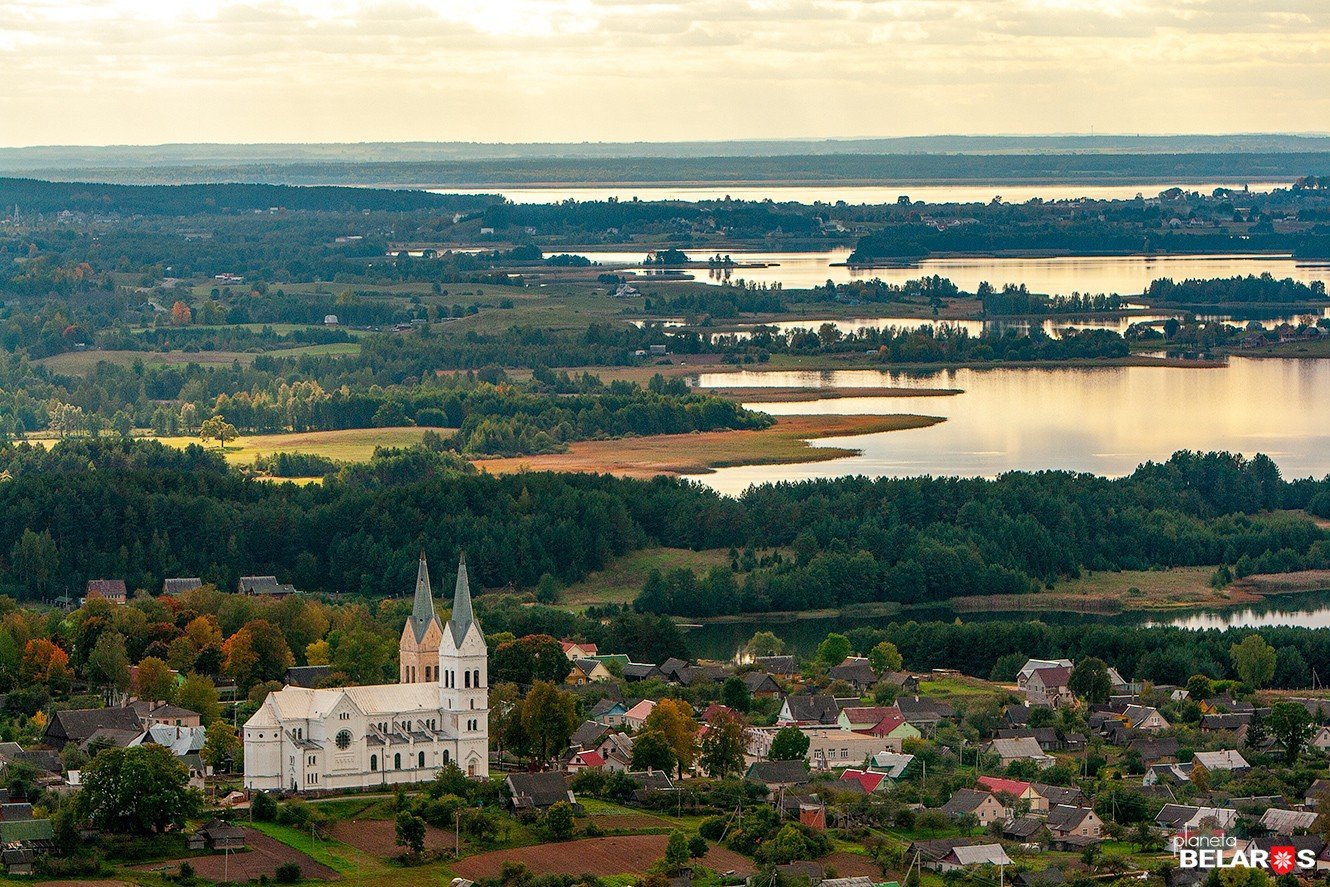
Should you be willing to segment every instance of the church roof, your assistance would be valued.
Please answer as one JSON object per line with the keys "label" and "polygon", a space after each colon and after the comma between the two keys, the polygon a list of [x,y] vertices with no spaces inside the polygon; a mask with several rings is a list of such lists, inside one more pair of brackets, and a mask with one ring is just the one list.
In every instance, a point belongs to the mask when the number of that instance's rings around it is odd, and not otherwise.
{"label": "church roof", "polygon": [[474,616],[465,559],[464,555],[459,558],[458,570],[452,611],[449,623],[455,645],[460,647],[474,621]]}
{"label": "church roof", "polygon": [[[436,711],[440,706],[437,683],[425,683],[373,685],[341,688],[313,689],[289,686],[269,694],[268,701],[280,721],[292,720],[319,719],[326,717],[343,697],[349,698],[361,712],[368,716],[383,714],[404,714],[416,711]],[[266,715],[264,705],[246,726],[274,726]]]}
{"label": "church roof", "polygon": [[435,613],[427,564],[425,556],[422,551],[420,558],[412,613],[410,619],[410,623],[416,642],[422,643],[430,625],[439,622]]}

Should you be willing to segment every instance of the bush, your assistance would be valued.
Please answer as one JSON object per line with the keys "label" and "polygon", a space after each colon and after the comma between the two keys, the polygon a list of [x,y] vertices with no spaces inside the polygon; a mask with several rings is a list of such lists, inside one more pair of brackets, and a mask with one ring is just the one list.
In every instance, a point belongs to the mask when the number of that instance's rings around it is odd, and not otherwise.
{"label": "bush", "polygon": [[302,874],[299,864],[294,862],[287,862],[277,866],[274,873],[274,879],[277,883],[290,884],[296,883],[301,880]]}
{"label": "bush", "polygon": [[271,795],[264,792],[259,792],[251,799],[251,812],[254,819],[258,821],[272,821],[278,816],[278,805],[276,799]]}

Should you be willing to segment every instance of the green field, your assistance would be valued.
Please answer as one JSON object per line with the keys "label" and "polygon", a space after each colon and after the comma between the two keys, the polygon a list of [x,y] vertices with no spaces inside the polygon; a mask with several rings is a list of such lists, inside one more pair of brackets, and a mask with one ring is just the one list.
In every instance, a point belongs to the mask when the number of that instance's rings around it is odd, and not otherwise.
{"label": "green field", "polygon": [[[340,462],[365,462],[371,457],[376,446],[393,447],[404,447],[417,444],[429,429],[417,427],[393,427],[387,428],[357,429],[243,436],[229,442],[224,450],[227,462],[237,465],[251,464],[257,455],[269,455],[277,452],[304,453],[319,455]],[[214,441],[202,442],[196,437],[168,436],[151,438],[179,448],[202,443],[209,448],[217,448]],[[448,429],[432,429],[445,436],[453,432]]]}
{"label": "green field", "polygon": [[565,589],[560,598],[560,603],[578,611],[595,604],[616,603],[630,603],[641,590],[651,570],[655,569],[665,573],[673,569],[690,568],[699,573],[704,572],[714,566],[729,566],[728,552],[721,550],[693,551],[686,549],[656,547],[640,550],[616,559],[600,571],[588,575],[586,579]]}

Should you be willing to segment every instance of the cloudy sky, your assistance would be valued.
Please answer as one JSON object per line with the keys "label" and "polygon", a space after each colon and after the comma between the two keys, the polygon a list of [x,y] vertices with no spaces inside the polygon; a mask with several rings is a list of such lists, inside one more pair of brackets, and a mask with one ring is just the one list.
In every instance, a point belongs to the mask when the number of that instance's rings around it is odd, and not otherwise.
{"label": "cloudy sky", "polygon": [[686,0],[0,0],[0,145],[192,142],[448,140],[507,141],[659,140],[984,133],[1324,131],[1330,118],[1330,0]]}

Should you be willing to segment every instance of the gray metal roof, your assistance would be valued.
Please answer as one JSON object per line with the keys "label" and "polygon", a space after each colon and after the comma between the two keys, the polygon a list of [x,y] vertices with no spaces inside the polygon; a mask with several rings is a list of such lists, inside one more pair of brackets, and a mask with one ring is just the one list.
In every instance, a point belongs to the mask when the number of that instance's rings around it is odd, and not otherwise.
{"label": "gray metal roof", "polygon": [[422,551],[419,559],[418,572],[412,614],[410,618],[414,636],[417,643],[422,642],[430,624],[438,621],[435,613],[426,558]]}
{"label": "gray metal roof", "polygon": [[459,559],[458,570],[452,611],[449,623],[452,632],[455,645],[460,646],[474,620],[474,616],[464,553]]}

